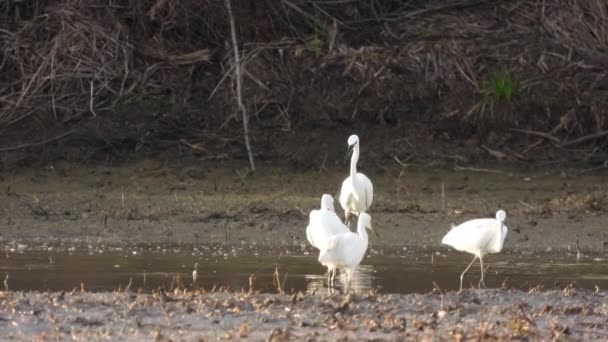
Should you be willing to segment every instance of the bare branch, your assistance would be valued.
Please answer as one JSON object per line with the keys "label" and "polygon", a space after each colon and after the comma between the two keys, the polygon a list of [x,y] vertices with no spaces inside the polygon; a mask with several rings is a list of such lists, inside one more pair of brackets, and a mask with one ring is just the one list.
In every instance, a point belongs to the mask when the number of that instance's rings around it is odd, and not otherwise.
{"label": "bare branch", "polygon": [[249,139],[248,126],[248,115],[242,99],[242,80],[240,64],[240,59],[236,34],[236,27],[230,0],[225,0],[229,17],[235,62],[235,67],[234,69],[236,81],[237,98],[238,107],[242,114],[244,134],[245,143],[247,151],[249,157],[250,167],[252,171],[255,171],[255,165]]}

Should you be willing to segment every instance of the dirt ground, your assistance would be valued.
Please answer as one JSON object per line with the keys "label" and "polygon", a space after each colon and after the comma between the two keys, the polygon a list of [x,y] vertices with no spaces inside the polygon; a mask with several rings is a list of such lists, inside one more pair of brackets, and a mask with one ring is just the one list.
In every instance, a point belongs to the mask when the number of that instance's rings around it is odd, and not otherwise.
{"label": "dirt ground", "polygon": [[[127,292],[0,292],[0,307],[8,308],[0,315],[0,336],[16,339],[31,339],[194,340],[238,339],[275,341],[296,340],[470,340],[475,339],[606,340],[607,325],[606,289],[595,291],[569,287],[552,291],[501,289],[406,295],[370,293],[354,295],[255,294],[235,292],[175,291],[168,295]],[[294,157],[282,163],[273,158],[258,158],[258,172],[250,174],[243,159],[230,162],[220,159],[162,157],[121,162],[78,163],[57,161],[3,171],[0,175],[0,240],[6,246],[27,240],[29,246],[62,241],[102,245],[173,243],[210,243],[267,246],[287,249],[291,246],[308,246],[304,232],[310,210],[318,206],[322,192],[336,196],[343,178],[347,176],[347,163],[342,162],[343,146],[327,148],[327,152],[301,156],[293,146],[276,147],[274,154]],[[492,217],[498,208],[506,209],[509,232],[505,246],[506,252],[578,252],[589,255],[606,255],[608,240],[605,222],[608,211],[607,185],[604,169],[588,164],[498,161],[474,155],[471,148],[433,149],[433,145],[421,150],[378,144],[362,153],[361,170],[373,180],[376,195],[370,212],[381,237],[372,241],[376,249],[406,248],[414,250],[446,250],[439,243],[451,224],[481,216]]]}
{"label": "dirt ground", "polygon": [[[0,176],[0,235],[5,241],[22,240],[73,240],[94,243],[127,243],[184,242],[240,244],[244,242],[282,246],[307,244],[304,232],[308,219],[308,212],[319,205],[321,193],[331,193],[336,199],[342,179],[347,175],[347,165],[336,158],[337,162],[325,162],[322,168],[302,170],[259,161],[257,173],[248,174],[245,162],[189,161],[171,159],[142,160],[110,165],[88,165],[60,162],[49,163],[42,166],[3,172]],[[505,246],[507,250],[553,251],[564,250],[575,252],[577,238],[582,253],[605,253],[608,243],[605,221],[608,208],[606,175],[574,168],[549,166],[532,168],[514,164],[486,163],[480,166],[460,167],[455,163],[436,166],[431,163],[407,165],[397,157],[394,161],[374,159],[375,166],[364,162],[362,171],[369,175],[375,185],[375,197],[370,211],[381,238],[374,242],[376,247],[404,247],[435,250],[451,225],[475,217],[492,217],[498,208],[506,209],[509,232]],[[342,215],[338,202],[335,209]]]}
{"label": "dirt ground", "polygon": [[139,294],[131,292],[99,293],[80,292],[64,293],[44,293],[0,292],[0,306],[7,308],[0,316],[0,334],[6,338],[19,340],[72,339],[79,340],[86,339],[184,341],[234,340],[271,341],[304,340],[308,341],[349,340],[399,341],[408,340],[576,340],[605,340],[608,336],[608,309],[606,305],[608,293],[568,288],[546,292],[507,290],[465,290],[461,292],[401,295],[379,295],[372,292],[364,295],[340,294],[326,296],[297,294],[289,295],[192,291],[176,291],[172,293]]}

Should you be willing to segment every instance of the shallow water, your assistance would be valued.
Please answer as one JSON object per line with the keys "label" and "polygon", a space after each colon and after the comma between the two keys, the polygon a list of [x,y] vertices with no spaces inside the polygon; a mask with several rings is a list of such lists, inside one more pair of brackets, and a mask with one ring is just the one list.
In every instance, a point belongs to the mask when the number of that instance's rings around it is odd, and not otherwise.
{"label": "shallow water", "polygon": [[[285,291],[300,291],[320,294],[329,292],[324,268],[317,263],[315,255],[306,249],[296,252],[266,250],[262,253],[256,249],[216,246],[198,247],[168,246],[120,248],[97,247],[93,248],[53,247],[32,248],[22,245],[15,247],[5,246],[5,254],[0,260],[0,277],[5,280],[10,290],[70,290],[83,288],[94,291],[113,290],[126,287],[131,281],[130,289],[148,291],[161,286],[169,289],[178,282],[183,286],[210,289],[224,287],[234,290],[249,289],[249,275],[255,275],[254,289],[275,293],[278,289],[273,280],[276,269]],[[436,283],[442,290],[458,289],[459,276],[472,258],[468,254],[453,252],[446,253],[411,251],[372,250],[362,263],[351,285],[357,293],[375,289],[382,293],[421,293],[431,291]],[[608,261],[601,256],[583,256],[578,261],[575,255],[550,253],[524,255],[504,253],[486,257],[483,265],[487,267],[485,281],[487,287],[502,287],[528,289],[538,286],[548,289],[570,285],[583,288],[608,288]],[[464,286],[476,286],[480,275],[479,263],[475,262],[465,278]],[[198,279],[193,285],[192,272],[198,262]],[[338,290],[344,287],[342,278],[335,284]]]}

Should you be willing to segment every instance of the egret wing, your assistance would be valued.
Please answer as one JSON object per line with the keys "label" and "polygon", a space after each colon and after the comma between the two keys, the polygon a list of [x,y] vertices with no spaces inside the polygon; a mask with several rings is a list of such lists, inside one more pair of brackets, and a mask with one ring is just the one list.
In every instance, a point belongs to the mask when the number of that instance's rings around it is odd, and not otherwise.
{"label": "egret wing", "polygon": [[350,229],[345,225],[343,223],[336,213],[330,211],[326,211],[323,215],[323,225],[325,228],[328,235],[333,235],[345,233],[350,232]]}
{"label": "egret wing", "polygon": [[373,199],[373,185],[369,179],[369,178],[362,174],[361,175],[363,179],[364,177],[364,182],[365,186],[364,193],[365,202],[364,206],[365,210],[368,210],[372,203]]}
{"label": "egret wing", "polygon": [[341,267],[347,266],[348,267],[358,264],[362,258],[367,246],[363,244],[360,237],[354,233],[346,233],[342,234],[331,236],[331,242],[328,243],[328,248],[325,254],[325,260],[328,262]]}
{"label": "egret wing", "polygon": [[358,250],[357,247],[361,242],[357,234],[350,232],[348,233],[340,234],[332,236],[327,240],[326,250],[322,254],[320,260],[323,265],[330,263],[339,266],[351,265],[352,261],[356,258]]}
{"label": "egret wing", "polygon": [[311,230],[312,230],[312,226],[309,224],[306,229],[306,234],[308,242],[314,247],[316,247],[316,243],[315,245],[314,241]]}
{"label": "egret wing", "polygon": [[350,180],[350,176],[343,181],[340,193],[339,200],[340,203],[342,207],[345,211],[350,208],[352,199],[352,194],[354,190],[352,186],[352,182]]}
{"label": "egret wing", "polygon": [[350,232],[349,228],[345,226],[335,212],[328,210],[314,210],[310,212],[309,219],[309,224],[306,230],[307,238],[311,245],[319,249],[324,245],[331,236],[344,233]]}
{"label": "egret wing", "polygon": [[325,234],[323,230],[322,219],[322,210],[312,210],[309,215],[309,223],[306,229],[307,238],[310,244],[314,247],[319,248],[320,244],[326,234]]}

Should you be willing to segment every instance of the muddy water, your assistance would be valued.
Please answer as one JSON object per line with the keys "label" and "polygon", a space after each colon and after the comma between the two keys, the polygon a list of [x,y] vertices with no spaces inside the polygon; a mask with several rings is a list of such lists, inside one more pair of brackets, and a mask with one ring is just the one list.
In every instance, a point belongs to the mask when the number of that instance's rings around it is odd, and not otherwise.
{"label": "muddy water", "polygon": [[[124,289],[131,282],[130,289],[149,291],[160,286],[169,289],[179,284],[187,288],[200,287],[207,289],[225,287],[232,290],[249,289],[249,275],[255,275],[254,288],[266,292],[277,292],[277,287],[273,280],[276,270],[286,292],[297,291],[321,294],[344,289],[344,278],[339,280],[334,289],[328,289],[324,268],[317,263],[314,253],[307,250],[292,252],[281,250],[260,252],[253,249],[243,248],[165,246],[124,248],[91,247],[87,249],[73,247],[61,248],[48,247],[35,249],[23,246],[19,248],[5,248],[5,254],[0,260],[0,276],[3,280],[8,273],[7,286],[12,290],[70,290],[84,288],[88,290],[98,291]],[[455,252],[441,253],[372,249],[360,267],[351,285],[353,291],[361,293],[374,289],[382,293],[421,293],[431,291],[436,283],[440,288],[448,290],[457,289],[460,273],[472,259],[467,255]],[[579,259],[574,255],[504,253],[486,257],[486,287],[507,287],[527,290],[536,287],[547,289],[562,288],[570,284],[580,288],[608,289],[608,261],[601,256],[583,256]],[[465,276],[465,286],[475,286],[479,280],[480,270],[477,262]],[[192,274],[194,263],[198,263],[198,279],[193,283]]]}

